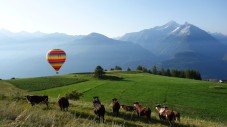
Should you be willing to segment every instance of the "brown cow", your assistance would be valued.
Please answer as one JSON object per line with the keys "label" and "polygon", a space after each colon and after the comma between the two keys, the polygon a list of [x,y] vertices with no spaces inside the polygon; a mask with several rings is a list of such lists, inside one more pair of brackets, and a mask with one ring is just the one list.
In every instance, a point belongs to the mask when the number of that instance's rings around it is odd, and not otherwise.
{"label": "brown cow", "polygon": [[151,117],[151,109],[149,108],[145,108],[140,104],[138,103],[140,102],[135,102],[134,105],[135,109],[139,118],[141,116],[146,116],[149,121]]}
{"label": "brown cow", "polygon": [[116,114],[117,117],[119,114],[120,105],[117,99],[115,98],[113,98],[112,101],[112,106],[113,114]]}
{"label": "brown cow", "polygon": [[63,111],[68,111],[69,103],[68,99],[65,97],[61,97],[58,101],[59,106],[62,112]]}
{"label": "brown cow", "polygon": [[[176,111],[174,111],[172,110],[174,114],[174,120],[176,121],[180,121],[180,113]],[[169,110],[167,106],[163,107],[167,110]]]}
{"label": "brown cow", "polygon": [[133,106],[121,105],[122,108],[127,111],[135,111],[135,107]]}
{"label": "brown cow", "polygon": [[28,95],[26,96],[25,96],[27,100],[32,106],[36,104],[42,103],[42,102],[46,104],[48,108],[48,96],[32,96]]}
{"label": "brown cow", "polygon": [[[176,120],[177,118],[178,120],[178,117],[176,118],[174,111],[168,109],[168,107],[161,107],[160,103],[159,105],[158,103],[155,107],[156,109],[159,113],[159,118],[163,120],[167,120],[165,121],[169,122],[170,126],[171,127],[173,126],[173,123],[172,122]],[[178,115],[177,112],[176,115]],[[180,118],[180,115],[179,116]]]}

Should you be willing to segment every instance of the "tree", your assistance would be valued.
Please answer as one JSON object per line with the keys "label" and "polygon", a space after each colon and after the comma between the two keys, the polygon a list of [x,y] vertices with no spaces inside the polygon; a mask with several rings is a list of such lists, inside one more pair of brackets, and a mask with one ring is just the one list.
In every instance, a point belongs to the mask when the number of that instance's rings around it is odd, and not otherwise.
{"label": "tree", "polygon": [[139,67],[138,65],[136,70],[141,71],[142,71],[143,67],[139,65]]}
{"label": "tree", "polygon": [[131,71],[131,70],[128,66],[127,71]]}
{"label": "tree", "polygon": [[143,67],[142,68],[143,73],[144,72],[148,72],[147,68]]}
{"label": "tree", "polygon": [[119,66],[115,66],[115,70],[121,70],[123,69]]}
{"label": "tree", "polygon": [[95,77],[100,78],[102,78],[105,73],[103,70],[104,69],[100,66],[97,66],[94,73],[95,73]]}
{"label": "tree", "polygon": [[185,77],[191,79],[201,80],[201,76],[199,72],[195,70],[185,70]]}
{"label": "tree", "polygon": [[166,72],[164,68],[163,67],[160,71],[160,75],[166,76]]}
{"label": "tree", "polygon": [[152,73],[155,74],[159,73],[158,72],[157,69],[158,68],[154,65],[152,69]]}
{"label": "tree", "polygon": [[174,77],[178,77],[178,71],[176,69],[172,69],[171,72],[171,76]]}
{"label": "tree", "polygon": [[199,71],[196,71],[196,75],[195,79],[197,80],[201,80],[201,78],[202,80],[201,75]]}
{"label": "tree", "polygon": [[171,74],[170,69],[167,69],[166,72],[166,76],[171,76]]}

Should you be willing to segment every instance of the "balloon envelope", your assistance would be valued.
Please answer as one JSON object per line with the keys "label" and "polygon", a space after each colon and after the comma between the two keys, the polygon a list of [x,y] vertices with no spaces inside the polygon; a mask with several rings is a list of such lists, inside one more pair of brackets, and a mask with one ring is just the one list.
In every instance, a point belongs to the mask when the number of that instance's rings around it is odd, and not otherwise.
{"label": "balloon envelope", "polygon": [[50,49],[47,53],[47,57],[46,55],[47,60],[54,69],[55,69],[55,70],[57,74],[59,70],[64,63],[66,59],[66,54],[63,50],[59,49],[52,49],[51,51]]}

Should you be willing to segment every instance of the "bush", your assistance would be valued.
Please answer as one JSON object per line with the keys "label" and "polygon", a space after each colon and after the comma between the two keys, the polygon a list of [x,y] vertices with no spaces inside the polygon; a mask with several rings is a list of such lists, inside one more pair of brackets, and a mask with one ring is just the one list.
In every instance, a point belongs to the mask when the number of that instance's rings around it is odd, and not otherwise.
{"label": "bush", "polygon": [[80,98],[83,94],[78,92],[76,91],[78,90],[76,90],[72,91],[72,92],[65,95],[66,98],[74,100],[79,100]]}

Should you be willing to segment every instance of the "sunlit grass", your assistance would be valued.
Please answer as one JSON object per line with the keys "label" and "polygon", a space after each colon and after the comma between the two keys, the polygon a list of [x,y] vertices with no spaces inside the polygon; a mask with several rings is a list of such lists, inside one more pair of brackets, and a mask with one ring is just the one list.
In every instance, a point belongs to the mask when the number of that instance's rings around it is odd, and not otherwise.
{"label": "sunlit grass", "polygon": [[[97,126],[97,119],[96,122],[92,107],[92,100],[93,96],[99,96],[107,109],[106,122],[103,126],[142,126],[168,126],[167,122],[160,121],[154,107],[158,103],[166,105],[172,109],[179,111],[181,114],[182,120],[179,124],[177,121],[176,125],[185,127],[190,126],[207,126],[209,127],[222,125],[226,125],[227,113],[226,99],[227,90],[225,84],[220,88],[215,88],[221,84],[195,80],[166,77],[148,74],[147,73],[125,72],[116,71],[107,73],[111,77],[105,80],[93,78],[92,74],[73,74],[61,76],[61,78],[73,78],[86,80],[86,82],[80,82],[69,84],[65,86],[38,91],[31,91],[30,94],[48,95],[50,99],[55,105],[52,106],[51,110],[59,111],[59,109],[56,105],[56,99],[59,95],[64,96],[65,94],[74,90],[76,90],[84,94],[80,101],[70,101],[70,114],[73,115],[72,118],[76,117],[79,122],[88,120],[94,122],[89,122],[89,126]],[[118,98],[120,104],[132,105],[134,101],[139,101],[143,106],[152,108],[152,120],[148,122],[142,118],[137,118],[136,114],[131,114],[127,112],[121,111],[121,114],[119,118],[113,117],[111,113],[111,109],[110,104],[113,97]],[[14,92],[20,89],[14,87],[12,91],[15,95],[9,95],[7,99],[17,96],[18,92]],[[0,85],[4,86],[5,90],[7,86],[12,85],[4,81],[1,81]],[[31,78],[26,80],[41,83],[37,80],[34,80]],[[71,123],[75,123],[74,119]],[[22,101],[19,97],[19,101]],[[2,96],[4,101],[4,96]]]}

